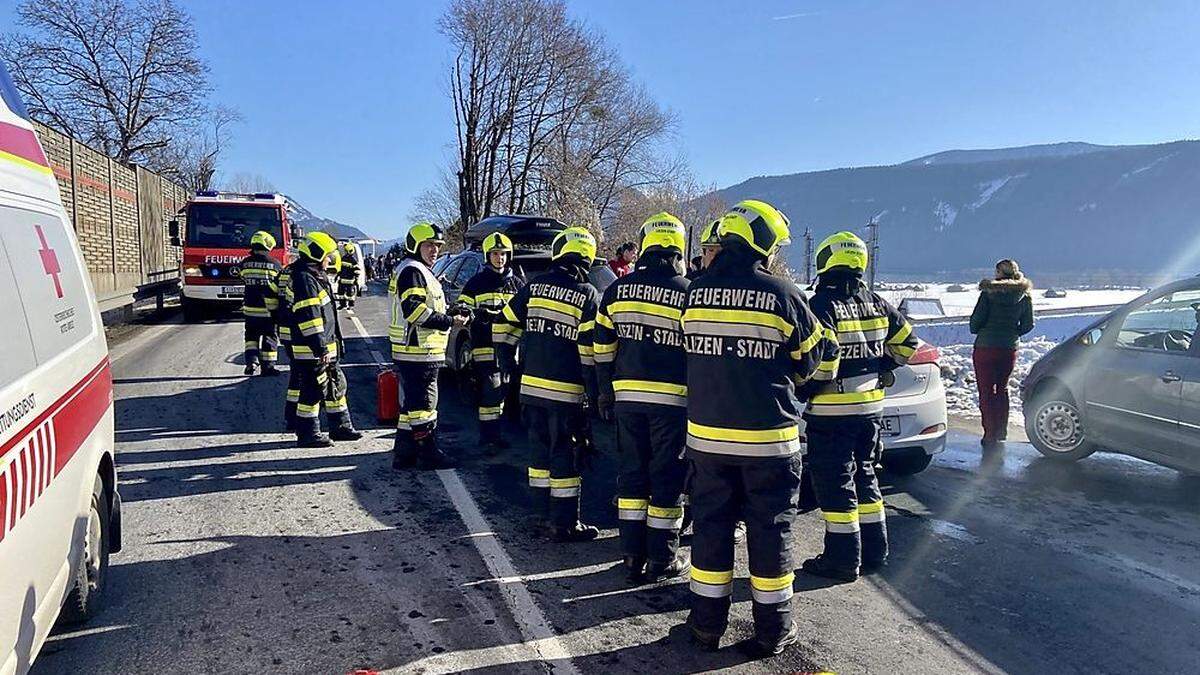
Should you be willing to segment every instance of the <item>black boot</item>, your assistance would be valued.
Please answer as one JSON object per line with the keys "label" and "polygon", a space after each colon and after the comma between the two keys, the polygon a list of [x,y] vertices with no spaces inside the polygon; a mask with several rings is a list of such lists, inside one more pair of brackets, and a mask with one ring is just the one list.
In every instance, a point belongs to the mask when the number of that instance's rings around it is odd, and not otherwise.
{"label": "black boot", "polygon": [[875,560],[866,560],[865,558],[860,566],[860,575],[868,575],[877,573],[887,566],[887,557]]}
{"label": "black boot", "polygon": [[259,376],[276,376],[281,374],[281,371],[277,369],[273,363],[263,363]]}
{"label": "black boot", "polygon": [[574,525],[566,528],[560,527],[554,527],[551,534],[551,539],[556,543],[576,543],[592,541],[598,536],[599,531],[596,527],[584,524],[577,521]]}
{"label": "black boot", "polygon": [[335,441],[356,441],[362,439],[364,435],[348,423],[344,425],[336,427],[330,432],[329,437]]}
{"label": "black boot", "polygon": [[766,657],[776,656],[781,654],[790,646],[798,640],[798,628],[794,621],[793,621],[784,635],[776,641],[766,642],[756,639],[754,645],[759,656]]}
{"label": "black boot", "polygon": [[399,429],[396,433],[396,437],[393,449],[392,467],[396,470],[401,470],[414,468],[417,463],[417,457],[415,445],[413,444],[410,431],[403,429]]}
{"label": "black boot", "polygon": [[296,423],[297,443],[297,447],[304,448],[323,448],[332,446],[332,442],[325,434],[321,433],[318,420],[315,418],[297,418]]}
{"label": "black boot", "polygon": [[802,562],[801,568],[805,572],[812,575],[847,583],[856,581],[858,577],[858,569],[834,565],[826,555],[822,554]]}
{"label": "black boot", "polygon": [[423,432],[421,436],[414,439],[416,445],[419,464],[422,469],[431,470],[437,470],[454,468],[455,462],[438,447],[436,431],[431,430]]}
{"label": "black boot", "polygon": [[721,636],[698,629],[689,617],[686,624],[691,642],[704,652],[715,652],[719,650],[719,646]]}
{"label": "black boot", "polygon": [[666,563],[651,561],[647,562],[644,578],[647,583],[657,583],[681,576],[689,572],[690,566],[686,560],[678,557]]}
{"label": "black boot", "polygon": [[256,367],[254,362],[250,362],[248,361],[245,366],[243,372],[246,375],[252,375],[256,372]]}
{"label": "black boot", "polygon": [[635,584],[640,584],[644,573],[645,573],[647,561],[644,557],[629,556],[625,556],[623,560],[623,565],[629,582]]}

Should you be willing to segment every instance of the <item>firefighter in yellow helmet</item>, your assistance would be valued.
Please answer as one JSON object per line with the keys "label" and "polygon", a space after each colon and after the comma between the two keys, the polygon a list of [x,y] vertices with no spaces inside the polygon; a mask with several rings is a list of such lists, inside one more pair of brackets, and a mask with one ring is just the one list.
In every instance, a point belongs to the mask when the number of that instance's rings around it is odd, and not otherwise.
{"label": "firefighter in yellow helmet", "polygon": [[507,382],[497,366],[492,341],[492,325],[504,307],[524,284],[523,280],[514,273],[511,263],[514,249],[511,239],[501,232],[495,232],[485,237],[481,246],[484,259],[483,268],[466,282],[458,300],[473,312],[473,318],[470,328],[472,373],[478,388],[478,416],[481,445],[493,453],[508,446],[503,437],[501,419],[507,391]]}
{"label": "firefighter in yellow helmet", "polygon": [[341,263],[337,276],[337,297],[339,309],[352,308],[359,293],[359,275],[362,263],[359,259],[357,249],[353,242],[346,241],[341,244],[340,258]]}
{"label": "firefighter in yellow helmet", "polygon": [[720,238],[717,233],[721,220],[717,219],[705,226],[701,231],[699,241],[701,248],[701,254],[698,258],[698,265],[688,275],[688,280],[694,280],[703,275],[721,249]]}
{"label": "firefighter in yellow helmet", "polygon": [[851,232],[839,232],[822,241],[816,251],[817,283],[810,305],[820,322],[836,336],[841,355],[837,366],[807,385],[809,402],[805,417],[808,448],[807,459],[816,498],[825,522],[824,553],[803,563],[802,569],[810,574],[851,582],[861,573],[872,573],[887,563],[888,547],[883,500],[873,468],[881,450],[880,423],[886,387],[895,380],[892,371],[907,362],[919,345],[910,323],[890,304],[861,281],[868,264],[868,251],[864,242]]}
{"label": "firefighter in yellow helmet", "polygon": [[274,315],[279,305],[279,289],[277,281],[282,267],[271,255],[276,246],[276,239],[267,231],[256,231],[251,238],[251,253],[239,263],[240,276],[244,284],[243,298],[245,374],[252,375],[261,364],[261,374],[267,376],[278,375],[275,365],[277,360],[278,332]]}
{"label": "firefighter in yellow helmet", "polygon": [[722,218],[718,230],[722,248],[705,274],[689,285],[682,320],[687,363],[687,447],[692,469],[691,504],[694,520],[691,569],[692,611],[687,621],[692,637],[704,649],[715,649],[726,629],[733,588],[735,521],[745,518],[756,645],[765,654],[779,654],[799,636],[790,612],[794,565],[790,546],[800,483],[800,407],[792,390],[818,373],[821,362],[836,359],[836,350],[813,315],[801,290],[790,280],[769,274],[764,268],[790,236],[787,219],[771,205],[754,199],[738,203]]}
{"label": "firefighter in yellow helmet", "polygon": [[606,289],[597,312],[594,348],[599,390],[598,404],[601,418],[610,419],[615,412],[620,460],[617,490],[619,528],[626,570],[632,581],[656,582],[685,573],[688,565],[676,556],[684,514],[682,499],[686,467],[683,457],[686,435],[687,376],[680,321],[689,281],[681,274],[687,234],[682,222],[669,213],[659,213],[647,219],[640,229],[640,252],[633,272],[617,280]]}
{"label": "firefighter in yellow helmet", "polygon": [[519,342],[523,361],[520,387],[523,421],[536,447],[527,472],[539,517],[547,519],[552,540],[560,542],[588,541],[598,536],[597,528],[579,522],[579,504],[582,485],[579,462],[589,447],[588,420],[584,404],[586,392],[589,400],[596,400],[593,342],[598,293],[589,282],[588,271],[596,255],[596,240],[585,228],[571,227],[558,234],[551,243],[551,267],[517,292],[493,324],[493,337],[499,366],[504,373],[516,373],[515,351]]}
{"label": "firefighter in yellow helmet", "polygon": [[[339,364],[342,351],[342,337],[333,298],[334,292],[325,271],[325,264],[336,249],[336,242],[326,233],[314,232],[307,235],[299,247],[299,258],[287,268],[290,281],[286,297],[290,309],[293,368],[299,369],[295,427],[299,447],[328,447],[332,441],[351,441],[360,439],[361,435],[352,425],[348,409],[346,379]],[[328,437],[321,433],[319,417],[323,406],[330,429]]]}
{"label": "firefighter in yellow helmet", "polygon": [[422,222],[412,226],[405,238],[404,255],[390,278],[391,314],[389,338],[400,388],[399,416],[393,454],[393,468],[401,469],[417,466],[427,469],[449,468],[454,464],[437,443],[438,372],[445,359],[449,332],[452,327],[465,325],[468,319],[465,315],[450,315],[442,286],[430,270],[445,242],[443,230],[435,224]]}

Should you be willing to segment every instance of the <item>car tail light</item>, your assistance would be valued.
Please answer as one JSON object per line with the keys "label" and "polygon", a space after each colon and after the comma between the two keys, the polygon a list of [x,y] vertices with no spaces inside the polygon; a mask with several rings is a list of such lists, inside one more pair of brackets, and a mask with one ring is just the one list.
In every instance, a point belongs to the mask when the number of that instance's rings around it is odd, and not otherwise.
{"label": "car tail light", "polygon": [[937,347],[933,344],[922,342],[914,354],[908,361],[908,365],[914,365],[932,363],[937,363],[940,357],[940,353]]}
{"label": "car tail light", "polygon": [[935,433],[942,432],[946,430],[946,426],[943,422],[926,427],[918,434],[921,435],[931,434]]}

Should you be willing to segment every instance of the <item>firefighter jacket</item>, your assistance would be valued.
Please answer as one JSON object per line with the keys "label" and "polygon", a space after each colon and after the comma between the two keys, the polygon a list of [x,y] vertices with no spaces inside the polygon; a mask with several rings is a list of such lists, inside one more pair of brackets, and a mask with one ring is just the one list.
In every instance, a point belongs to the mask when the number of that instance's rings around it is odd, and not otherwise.
{"label": "firefighter jacket", "polygon": [[856,274],[834,272],[821,275],[810,303],[813,312],[826,328],[835,332],[839,348],[839,359],[834,379],[811,383],[806,388],[809,398],[808,416],[879,415],[883,410],[885,394],[879,376],[906,363],[917,349],[918,340],[907,320],[892,305],[868,288]]}
{"label": "firefighter jacket", "polygon": [[244,284],[244,290],[242,310],[246,317],[270,318],[278,308],[280,295],[277,281],[282,266],[274,259],[265,254],[254,252],[240,262],[240,277]]}
{"label": "firefighter jacket", "polygon": [[517,292],[493,324],[493,339],[500,368],[512,372],[515,348],[520,344],[523,364],[520,387],[521,403],[546,407],[577,407],[583,403],[585,393],[594,398],[596,391],[592,342],[597,304],[597,292],[589,282],[585,267],[559,261]]}
{"label": "firefighter jacket", "polygon": [[464,286],[459,297],[459,302],[474,311],[470,331],[472,349],[471,356],[472,361],[478,364],[495,363],[494,350],[492,342],[492,325],[501,312],[503,308],[523,285],[523,281],[513,273],[511,266],[499,272],[490,265],[485,265],[483,269],[468,280]]}
{"label": "firefighter jacket", "polygon": [[673,256],[662,256],[651,252],[639,259],[634,272],[617,280],[606,289],[597,313],[594,340],[594,353],[600,394],[610,394],[620,403],[687,407],[687,357],[683,348],[681,318],[689,282],[675,269]]}
{"label": "firefighter jacket", "polygon": [[415,257],[410,256],[403,259],[394,272],[389,283],[389,293],[391,297],[391,316],[389,332],[393,360],[400,362],[417,362],[439,364],[445,360],[449,331],[453,323],[451,317],[447,315],[447,304],[441,284],[423,262]]}
{"label": "firefighter jacket", "polygon": [[338,271],[338,280],[348,283],[353,283],[357,281],[360,268],[360,264],[356,255],[347,252],[342,254],[341,265]]}
{"label": "firefighter jacket", "polygon": [[292,316],[291,311],[291,266],[283,268],[278,275],[276,283],[279,290],[279,297],[280,301],[274,315],[280,342],[284,344],[290,344],[292,340],[291,335]]}
{"label": "firefighter jacket", "polygon": [[689,286],[682,319],[687,363],[688,405],[688,447],[695,451],[747,457],[787,457],[800,450],[798,422],[801,413],[794,387],[819,374],[824,361],[827,371],[835,367],[836,347],[814,317],[802,292],[790,280],[770,275],[750,251],[726,247],[705,274]]}
{"label": "firefighter jacket", "polygon": [[318,360],[328,353],[337,358],[342,337],[335,307],[332,300],[333,292],[325,273],[313,267],[306,261],[302,259],[289,266],[290,285],[288,291],[288,299],[291,315],[290,329],[293,357],[299,361]]}

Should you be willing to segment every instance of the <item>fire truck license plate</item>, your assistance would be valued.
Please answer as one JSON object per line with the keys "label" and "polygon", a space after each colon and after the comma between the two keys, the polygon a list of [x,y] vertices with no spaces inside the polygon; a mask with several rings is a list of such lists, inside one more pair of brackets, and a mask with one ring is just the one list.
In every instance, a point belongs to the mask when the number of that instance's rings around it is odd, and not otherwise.
{"label": "fire truck license plate", "polygon": [[222,293],[229,295],[233,295],[240,296],[243,294],[243,287],[239,286],[227,286],[222,288]]}
{"label": "fire truck license plate", "polygon": [[881,434],[888,437],[901,435],[900,417],[895,416],[886,416],[881,419]]}

